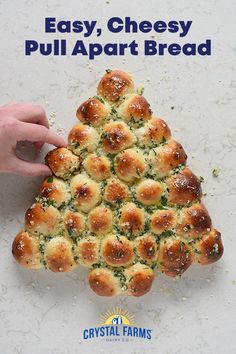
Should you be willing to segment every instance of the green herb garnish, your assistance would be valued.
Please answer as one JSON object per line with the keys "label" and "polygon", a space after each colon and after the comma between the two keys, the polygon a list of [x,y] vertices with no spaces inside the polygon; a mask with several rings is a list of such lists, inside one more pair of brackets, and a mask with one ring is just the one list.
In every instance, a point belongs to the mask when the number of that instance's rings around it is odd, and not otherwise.
{"label": "green herb garnish", "polygon": [[94,96],[94,98],[95,98],[101,102],[101,103],[105,104],[105,102],[102,98],[98,96]]}
{"label": "green herb garnish", "polygon": [[117,110],[113,107],[111,109],[111,114],[117,114]]}
{"label": "green herb garnish", "polygon": [[167,204],[167,197],[164,195],[162,195],[161,198],[161,202],[162,206],[166,206]]}
{"label": "green herb garnish", "polygon": [[202,176],[199,176],[199,180],[201,183],[205,180],[204,179]]}
{"label": "green herb garnish", "polygon": [[185,243],[182,241],[181,240],[179,244],[180,250],[180,252],[183,252],[184,250]]}
{"label": "green herb garnish", "polygon": [[47,178],[47,182],[50,183],[54,182],[53,181],[53,176],[51,176]]}
{"label": "green herb garnish", "polygon": [[159,143],[163,145],[167,144],[167,140],[166,140],[165,136],[163,136],[161,142]]}
{"label": "green herb garnish", "polygon": [[172,230],[166,230],[160,234],[160,237],[169,237],[175,234]]}

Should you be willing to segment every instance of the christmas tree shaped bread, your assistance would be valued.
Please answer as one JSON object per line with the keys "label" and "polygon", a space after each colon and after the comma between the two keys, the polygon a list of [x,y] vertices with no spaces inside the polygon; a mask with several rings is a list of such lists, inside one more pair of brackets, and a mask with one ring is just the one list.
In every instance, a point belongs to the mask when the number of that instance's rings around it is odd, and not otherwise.
{"label": "christmas tree shaped bread", "polygon": [[88,279],[90,286],[95,293],[102,296],[113,296],[123,293],[135,296],[142,296],[150,290],[156,269],[172,277],[181,275],[194,263],[205,265],[216,261],[223,255],[223,249],[220,232],[213,227],[210,216],[201,201],[201,191],[200,180],[186,165],[187,156],[181,144],[173,139],[170,130],[165,121],[152,115],[149,104],[143,96],[135,91],[131,75],[117,70],[108,70],[98,85],[97,95],[81,104],[76,114],[79,121],[68,134],[68,148],[57,148],[49,152],[46,157],[46,162],[54,174],[44,180],[34,203],[27,211],[25,217],[25,225],[13,242],[13,255],[20,264],[30,269],[47,268],[54,272],[68,272],[79,266],[86,266],[89,271]]}

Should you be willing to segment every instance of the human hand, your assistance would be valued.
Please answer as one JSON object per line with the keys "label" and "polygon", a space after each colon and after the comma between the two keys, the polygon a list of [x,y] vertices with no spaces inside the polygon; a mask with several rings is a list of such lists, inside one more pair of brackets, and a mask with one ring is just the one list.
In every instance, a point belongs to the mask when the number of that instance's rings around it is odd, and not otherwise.
{"label": "human hand", "polygon": [[0,107],[0,172],[14,173],[19,175],[26,176],[51,175],[52,173],[49,167],[42,163],[35,163],[23,160],[17,156],[15,151],[17,142],[26,140],[34,143],[36,150],[40,150],[45,142],[57,146],[57,147],[66,146],[65,140],[49,130],[49,125],[44,110],[41,106],[33,104],[11,104]]}

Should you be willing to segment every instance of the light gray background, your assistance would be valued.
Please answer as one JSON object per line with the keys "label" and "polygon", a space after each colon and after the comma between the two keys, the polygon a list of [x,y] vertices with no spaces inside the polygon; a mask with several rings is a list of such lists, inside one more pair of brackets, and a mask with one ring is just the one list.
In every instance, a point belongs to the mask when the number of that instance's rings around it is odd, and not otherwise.
{"label": "light gray background", "polygon": [[[235,65],[235,4],[234,0],[162,1],[127,1],[123,0],[73,1],[0,0],[1,41],[0,72],[0,104],[15,101],[37,102],[45,106],[53,129],[64,136],[76,122],[75,113],[77,105],[95,93],[97,83],[106,68],[120,68],[131,72],[137,84],[142,83],[146,86],[145,94],[154,112],[167,121],[172,129],[173,136],[183,144],[189,157],[188,162],[195,173],[204,177],[203,190],[208,194],[203,200],[209,210],[215,225],[222,233],[225,250],[224,258],[216,264],[204,267],[194,266],[180,279],[175,280],[159,275],[156,279],[151,292],[143,298],[99,298],[92,293],[84,280],[86,272],[81,268],[69,274],[54,274],[49,272],[25,270],[14,262],[11,253],[11,242],[23,223],[25,210],[31,204],[41,182],[41,178],[26,178],[7,175],[0,175],[0,251],[0,352],[6,354],[16,353],[29,354],[53,353],[57,354],[72,353],[117,353],[121,351],[128,353],[200,354],[223,353],[232,354],[236,352],[236,319],[235,230],[236,174],[235,153],[236,137],[235,108],[236,88]],[[162,42],[200,42],[208,38],[212,39],[212,57],[141,57],[109,57],[101,56],[93,62],[89,62],[86,57],[45,57],[37,55],[24,57],[24,40],[29,38],[45,41],[64,35],[47,35],[43,33],[45,16],[69,19],[97,19],[104,29],[109,17],[127,15],[139,19],[157,20],[194,20],[188,36],[180,41],[176,34],[113,35],[103,32],[103,41],[130,41],[134,38],[141,43],[144,38],[149,38],[153,35]],[[142,340],[134,340],[128,343],[107,343],[99,339],[83,342],[82,329],[99,323],[100,314],[116,305],[126,308],[136,316],[136,324],[153,328],[153,339],[149,342]],[[218,179],[212,176],[213,167],[221,169]],[[78,35],[66,35],[69,41],[77,40]],[[39,156],[42,160],[47,149]]]}

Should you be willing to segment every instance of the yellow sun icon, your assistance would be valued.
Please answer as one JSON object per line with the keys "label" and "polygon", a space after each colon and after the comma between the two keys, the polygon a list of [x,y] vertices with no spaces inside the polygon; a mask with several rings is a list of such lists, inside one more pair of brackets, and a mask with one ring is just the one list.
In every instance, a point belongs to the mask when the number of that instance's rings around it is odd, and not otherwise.
{"label": "yellow sun icon", "polygon": [[112,311],[108,311],[100,316],[100,320],[102,325],[129,325],[131,326],[135,324],[134,321],[134,315],[130,314],[129,311],[125,310],[123,310],[117,306]]}

